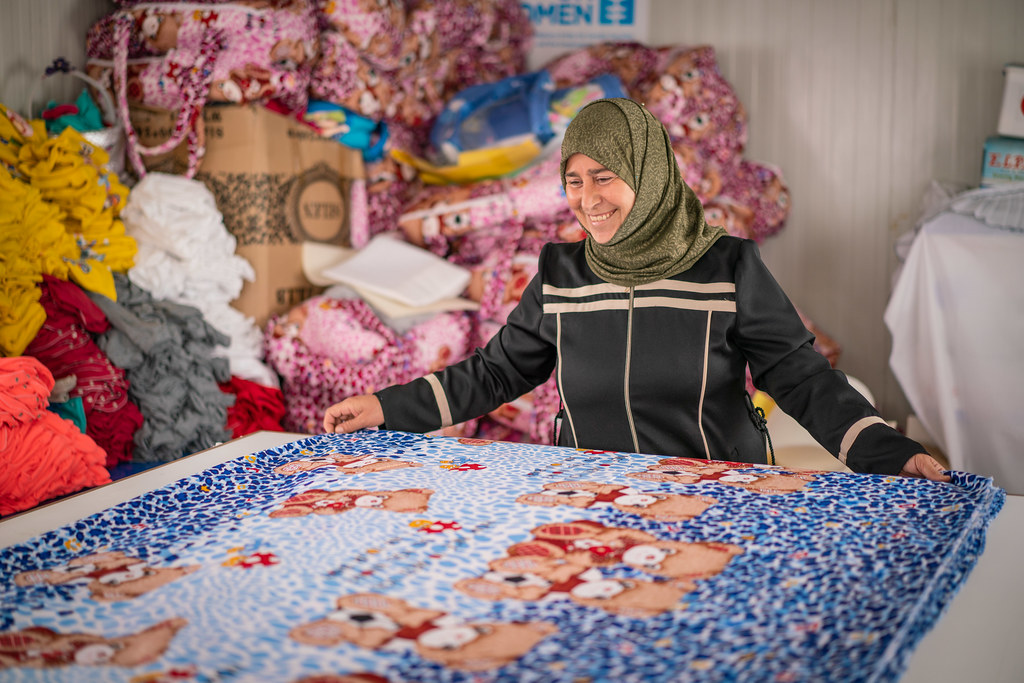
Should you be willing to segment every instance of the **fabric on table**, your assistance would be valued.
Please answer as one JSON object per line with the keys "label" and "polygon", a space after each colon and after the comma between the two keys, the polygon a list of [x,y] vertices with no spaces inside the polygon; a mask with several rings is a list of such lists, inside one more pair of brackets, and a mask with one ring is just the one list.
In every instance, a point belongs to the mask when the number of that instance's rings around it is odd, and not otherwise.
{"label": "fabric on table", "polygon": [[40,361],[28,356],[0,358],[0,516],[26,510],[46,500],[110,482],[110,476],[105,467],[107,455],[90,437],[84,434],[71,422],[48,410],[48,398],[54,382],[52,375]]}
{"label": "fabric on table", "polygon": [[892,335],[891,368],[919,420],[955,468],[990,476],[1010,493],[1024,494],[1024,459],[1020,448],[1024,440],[1024,422],[1019,418],[1024,399],[1024,362],[1020,353],[1024,340],[1024,319],[1018,313],[1024,309],[1024,232],[989,226],[971,216],[944,211],[925,223],[915,237],[883,317]]}
{"label": "fabric on table", "polygon": [[229,438],[226,409],[234,402],[234,396],[221,391],[217,383],[231,379],[227,360],[213,356],[213,347],[226,345],[229,339],[208,323],[197,308],[168,301],[155,300],[150,293],[136,286],[123,274],[114,274],[118,293],[116,302],[97,294],[91,294],[92,300],[106,315],[111,327],[99,337],[98,344],[114,363],[123,368],[130,383],[130,396],[138,404],[145,419],[135,438],[134,460],[141,462],[167,462],[212,446]]}
{"label": "fabric on table", "polygon": [[87,426],[87,434],[106,451],[108,467],[131,459],[133,452],[133,438],[143,421],[143,415],[130,396],[130,383],[122,366],[113,361],[95,341],[93,336],[107,331],[109,324],[104,313],[77,284],[44,275],[41,285],[40,301],[48,316],[33,341],[26,347],[25,354],[38,358],[56,378],[74,374],[77,381],[69,396],[82,398]]}
{"label": "fabric on table", "polygon": [[[440,681],[696,681],[898,681],[917,644],[951,601],[983,551],[987,527],[1003,505],[1006,493],[983,477],[954,471],[952,483],[586,450],[364,430],[352,435],[319,435],[227,461],[10,547],[0,561],[0,664],[17,677],[45,664],[47,679],[83,683],[228,671],[238,680],[319,681],[325,671],[343,680]],[[69,663],[103,647],[115,655],[145,641],[148,660],[126,665],[122,659],[75,667]],[[65,656],[42,659],[47,644]]]}
{"label": "fabric on table", "polygon": [[967,215],[972,215],[989,226],[1010,230],[1024,231],[1024,182],[1012,182],[1004,185],[968,191],[956,196],[950,203],[950,210]]}

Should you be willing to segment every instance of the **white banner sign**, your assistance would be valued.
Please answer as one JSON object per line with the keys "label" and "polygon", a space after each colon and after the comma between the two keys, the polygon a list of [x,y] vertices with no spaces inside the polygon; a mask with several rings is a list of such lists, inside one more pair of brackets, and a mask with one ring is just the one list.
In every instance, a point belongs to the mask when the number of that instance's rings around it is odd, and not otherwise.
{"label": "white banner sign", "polygon": [[528,69],[536,70],[558,55],[597,43],[632,41],[644,43],[648,40],[649,14],[649,0],[561,0],[561,1],[522,2],[522,6],[529,13],[534,29],[534,43],[528,58]]}

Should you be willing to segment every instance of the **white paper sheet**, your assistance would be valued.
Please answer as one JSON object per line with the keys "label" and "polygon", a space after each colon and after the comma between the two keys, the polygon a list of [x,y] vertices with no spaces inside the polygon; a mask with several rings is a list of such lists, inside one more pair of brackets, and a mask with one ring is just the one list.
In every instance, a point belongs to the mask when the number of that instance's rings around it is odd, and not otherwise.
{"label": "white paper sheet", "polygon": [[452,264],[422,248],[385,235],[377,235],[367,245],[345,261],[322,271],[323,277],[389,298],[409,306],[426,306],[445,298],[456,297],[461,294],[469,282],[471,274],[467,269]]}
{"label": "white paper sheet", "polygon": [[[477,302],[457,296],[446,296],[422,305],[412,305],[378,293],[354,282],[346,282],[335,277],[333,273],[358,254],[359,250],[312,242],[305,242],[302,250],[303,272],[313,285],[328,287],[339,284],[344,284],[350,287],[383,317],[396,319],[448,311],[471,310],[480,309]],[[422,250],[412,245],[405,245],[415,249]],[[425,252],[432,258],[437,258],[432,254]],[[394,238],[385,238],[395,242]]]}

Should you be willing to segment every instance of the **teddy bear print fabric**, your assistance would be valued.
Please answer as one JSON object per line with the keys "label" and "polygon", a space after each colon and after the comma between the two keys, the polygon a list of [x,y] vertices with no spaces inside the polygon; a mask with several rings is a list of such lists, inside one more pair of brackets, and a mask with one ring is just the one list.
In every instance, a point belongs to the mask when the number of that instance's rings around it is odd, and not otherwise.
{"label": "teddy bear print fabric", "polygon": [[541,680],[567,683],[580,680],[899,680],[917,643],[962,584],[985,543],[985,529],[1006,498],[988,479],[954,471],[952,484],[887,476],[792,470],[779,467],[377,431],[307,437],[202,470],[6,548],[0,560],[0,675],[86,682],[118,680],[215,680],[226,675],[243,680],[368,682]]}

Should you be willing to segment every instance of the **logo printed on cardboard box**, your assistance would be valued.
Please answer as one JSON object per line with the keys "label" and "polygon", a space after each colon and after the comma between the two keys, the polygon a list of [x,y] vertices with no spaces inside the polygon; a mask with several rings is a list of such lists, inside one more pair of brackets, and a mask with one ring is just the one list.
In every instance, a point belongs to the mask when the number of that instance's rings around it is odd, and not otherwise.
{"label": "logo printed on cardboard box", "polygon": [[345,198],[349,193],[349,181],[342,178],[338,172],[323,163],[319,163],[297,176],[292,182],[286,204],[287,219],[294,242],[310,241],[346,244],[350,243],[349,236],[348,215]]}

